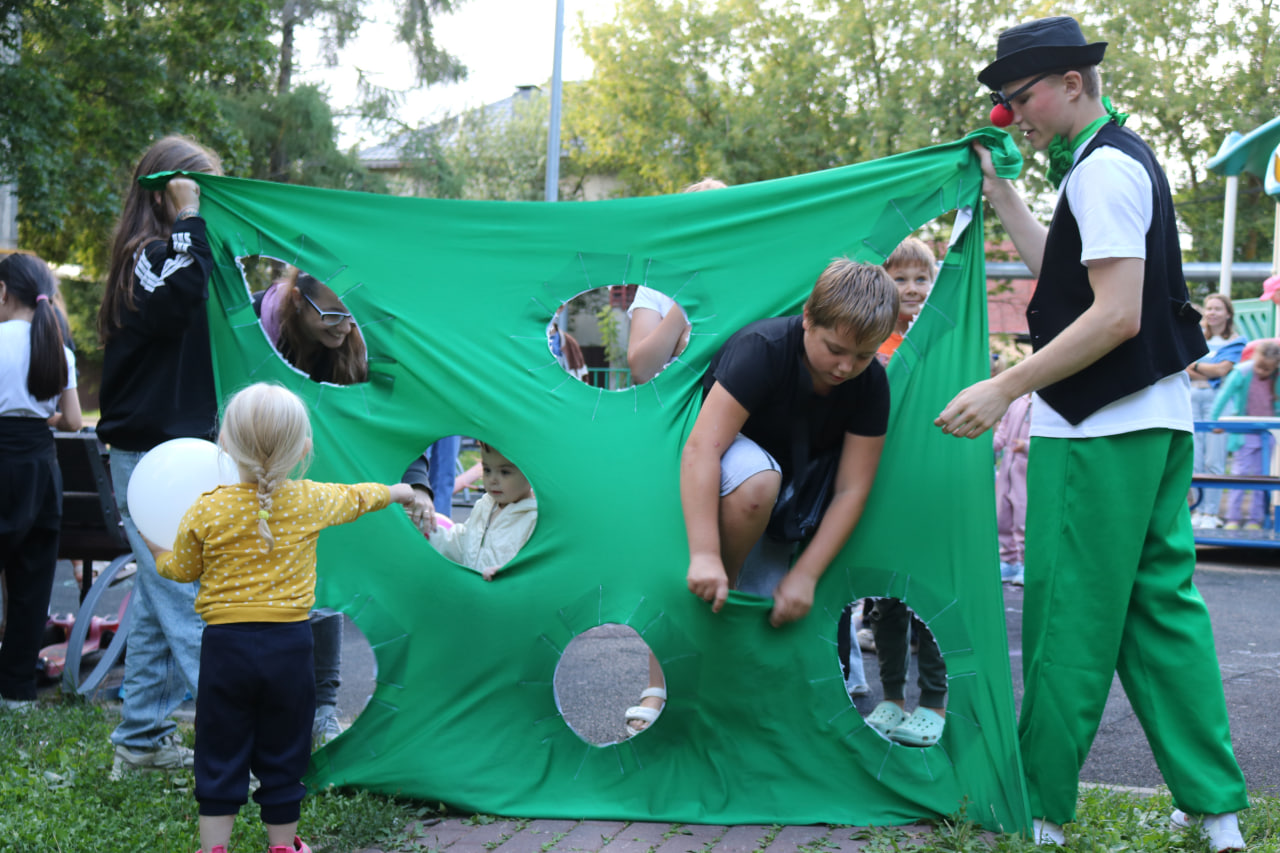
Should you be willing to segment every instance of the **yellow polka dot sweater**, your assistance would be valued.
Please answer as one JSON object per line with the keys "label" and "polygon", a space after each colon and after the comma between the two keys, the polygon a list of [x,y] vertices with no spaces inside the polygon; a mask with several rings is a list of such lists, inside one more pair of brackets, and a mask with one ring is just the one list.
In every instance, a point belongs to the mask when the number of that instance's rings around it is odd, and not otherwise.
{"label": "yellow polka dot sweater", "polygon": [[196,612],[209,624],[248,622],[290,622],[306,620],[315,600],[316,543],[321,529],[353,521],[365,513],[382,509],[390,504],[390,489],[378,482],[351,485],[288,480],[276,488],[268,524],[276,543],[268,554],[258,527],[259,509],[256,484],[243,483],[219,487],[202,495],[181,520],[172,553],[162,553],[156,568],[162,576],[181,582],[201,581],[195,604]]}

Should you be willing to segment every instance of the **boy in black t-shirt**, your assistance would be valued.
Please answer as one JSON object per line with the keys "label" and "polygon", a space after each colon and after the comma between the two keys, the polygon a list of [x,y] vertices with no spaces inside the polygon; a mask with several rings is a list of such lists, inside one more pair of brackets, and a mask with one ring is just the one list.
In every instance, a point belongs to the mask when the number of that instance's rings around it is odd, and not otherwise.
{"label": "boy in black t-shirt", "polygon": [[[771,537],[795,540],[813,535],[797,560],[775,588],[770,622],[776,627],[806,616],[812,605],[816,583],[857,525],[878,466],[889,413],[889,390],[883,367],[875,359],[876,351],[893,329],[899,309],[897,288],[882,267],[842,259],[833,260],[818,279],[801,315],[757,321],[736,332],[713,358],[703,381],[706,392],[701,410],[681,456],[681,495],[690,549],[688,588],[719,612],[748,554],[769,528]],[[820,519],[815,530],[797,533],[793,513],[786,498],[827,475],[833,483],[816,502]]]}

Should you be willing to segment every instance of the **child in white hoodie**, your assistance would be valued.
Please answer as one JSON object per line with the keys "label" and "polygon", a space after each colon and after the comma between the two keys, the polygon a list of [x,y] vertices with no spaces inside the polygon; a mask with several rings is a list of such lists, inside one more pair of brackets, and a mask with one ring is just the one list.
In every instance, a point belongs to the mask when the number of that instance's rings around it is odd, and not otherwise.
{"label": "child in white hoodie", "polygon": [[467,521],[455,523],[450,527],[440,527],[430,534],[430,542],[441,555],[454,562],[481,573],[485,580],[492,580],[495,574],[513,558],[531,536],[537,520],[537,506],[529,482],[513,463],[490,445],[480,442],[485,494],[476,503]]}

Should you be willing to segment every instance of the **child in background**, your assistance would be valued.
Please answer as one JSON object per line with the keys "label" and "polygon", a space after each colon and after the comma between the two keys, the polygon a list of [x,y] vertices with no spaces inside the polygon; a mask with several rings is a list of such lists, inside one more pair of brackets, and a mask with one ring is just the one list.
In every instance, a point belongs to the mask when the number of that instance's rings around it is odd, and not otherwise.
{"label": "child in background", "polygon": [[1027,502],[1027,471],[1031,416],[1031,394],[1016,399],[1009,407],[993,435],[994,452],[1001,453],[996,475],[997,526],[1000,550],[1000,569],[1002,581],[1021,587],[1024,583],[1025,533]]}
{"label": "child in background", "polygon": [[322,529],[351,521],[394,502],[409,506],[414,497],[411,486],[369,483],[349,485],[287,479],[311,454],[311,430],[306,407],[297,396],[278,385],[258,383],[236,393],[227,404],[218,442],[237,464],[241,483],[217,488],[201,496],[182,518],[172,553],[151,545],[160,575],[181,582],[201,581],[194,608],[207,624],[202,643],[194,767],[202,852],[226,853],[236,814],[246,801],[251,771],[262,783],[254,795],[267,830],[270,853],[310,850],[295,834],[305,788],[301,781],[310,760],[315,699],[312,636],[307,617],[315,601],[316,542]]}
{"label": "child in background", "polygon": [[[874,640],[884,698],[867,717],[867,723],[889,739],[906,746],[927,747],[937,742],[945,726],[946,669],[938,646],[923,622],[898,598],[875,599],[869,613],[864,614]],[[894,332],[877,351],[877,358],[886,363],[891,359],[911,325],[919,315],[933,286],[937,261],[929,246],[917,238],[908,237],[899,244],[885,261],[885,269],[894,282],[899,294],[899,312]],[[913,628],[916,636],[919,693],[919,705],[913,713],[905,711],[905,689],[910,657],[911,636]]]}
{"label": "child in background", "polygon": [[32,255],[11,253],[0,262],[0,483],[0,575],[7,581],[4,593],[5,633],[0,649],[0,710],[28,710],[35,706],[37,661],[54,580],[62,511],[61,479],[51,427],[74,431],[81,427],[81,414],[76,389],[74,356],[64,342],[53,299],[57,282],[45,261]]}
{"label": "child in background", "polygon": [[918,238],[908,237],[899,244],[886,260],[884,266],[894,282],[899,294],[899,314],[894,330],[878,351],[877,356],[882,364],[886,364],[903,340],[910,326],[919,314],[931,290],[936,274],[936,257],[928,245]]}
{"label": "child in background", "polygon": [[[1213,407],[1210,420],[1218,420],[1228,403],[1234,403],[1235,410],[1248,416],[1273,418],[1280,414],[1280,344],[1269,341],[1258,344],[1252,359],[1236,366],[1229,375]],[[1270,451],[1274,446],[1274,438],[1268,433],[1249,433],[1243,436],[1233,435],[1229,444],[1234,453],[1232,463],[1232,475],[1262,475],[1263,442]],[[1247,530],[1261,530],[1269,502],[1269,492],[1253,491],[1250,498],[1249,521],[1243,526]],[[1240,530],[1245,489],[1232,489],[1228,494],[1225,530]]]}
{"label": "child in background", "polygon": [[518,467],[489,444],[480,442],[485,493],[476,503],[467,521],[436,529],[430,535],[430,542],[441,555],[454,562],[478,572],[488,581],[515,556],[531,536],[537,520],[537,505],[529,483]]}
{"label": "child in background", "polygon": [[[1247,339],[1236,333],[1234,325],[1234,306],[1229,296],[1221,293],[1211,293],[1204,299],[1202,327],[1210,353],[1187,367],[1192,386],[1191,395],[1194,421],[1208,420],[1224,379],[1242,358]],[[1226,435],[1197,431],[1193,435],[1194,447],[1193,472],[1222,475],[1226,469]],[[1193,527],[1211,529],[1221,527],[1223,523],[1219,516],[1222,489],[1202,489],[1200,501],[1192,515]],[[1234,414],[1236,410],[1232,409],[1226,414]]]}

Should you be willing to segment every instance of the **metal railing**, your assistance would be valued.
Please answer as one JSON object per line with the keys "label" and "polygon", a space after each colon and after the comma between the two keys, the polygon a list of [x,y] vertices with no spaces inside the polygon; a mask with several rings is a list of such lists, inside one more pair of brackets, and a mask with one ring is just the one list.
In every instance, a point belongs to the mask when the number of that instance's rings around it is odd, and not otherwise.
{"label": "metal railing", "polygon": [[[1019,261],[998,262],[989,260],[986,264],[987,277],[1002,279],[1023,279],[1034,278],[1025,264]],[[1264,280],[1272,274],[1271,264],[1262,262],[1239,262],[1232,264],[1231,270],[1233,280]],[[1219,279],[1221,270],[1220,264],[1213,262],[1190,262],[1183,264],[1183,274],[1186,279],[1196,281],[1215,281]]]}

